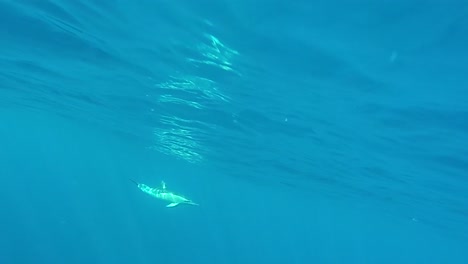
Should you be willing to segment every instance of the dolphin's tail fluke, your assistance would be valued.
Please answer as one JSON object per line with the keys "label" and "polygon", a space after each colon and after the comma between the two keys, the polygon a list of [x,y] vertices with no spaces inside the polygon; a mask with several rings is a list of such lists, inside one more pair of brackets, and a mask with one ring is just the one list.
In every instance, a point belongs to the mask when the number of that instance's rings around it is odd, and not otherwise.
{"label": "dolphin's tail fluke", "polygon": [[139,183],[132,179],[128,179],[137,185],[138,187]]}
{"label": "dolphin's tail fluke", "polygon": [[191,201],[187,201],[184,203],[191,205],[198,206],[200,205],[196,203]]}

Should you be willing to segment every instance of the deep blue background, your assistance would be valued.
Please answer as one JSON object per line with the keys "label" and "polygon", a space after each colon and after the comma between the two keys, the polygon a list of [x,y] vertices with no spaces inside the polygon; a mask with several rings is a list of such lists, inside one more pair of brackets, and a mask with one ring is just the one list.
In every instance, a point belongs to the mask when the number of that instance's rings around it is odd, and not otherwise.
{"label": "deep blue background", "polygon": [[[34,1],[0,1],[0,263],[468,263],[468,94],[467,90],[468,4],[462,1],[266,1],[79,1],[38,0]],[[168,187],[200,203],[199,207],[180,206],[172,209],[141,192],[127,179],[131,178],[155,187],[164,179]]]}

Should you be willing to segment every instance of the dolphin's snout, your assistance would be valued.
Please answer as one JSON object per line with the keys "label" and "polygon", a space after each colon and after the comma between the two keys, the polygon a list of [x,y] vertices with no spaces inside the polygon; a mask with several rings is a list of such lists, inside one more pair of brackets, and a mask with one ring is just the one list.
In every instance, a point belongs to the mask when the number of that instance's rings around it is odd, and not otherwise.
{"label": "dolphin's snout", "polygon": [[138,187],[139,183],[132,179],[128,179],[137,185]]}

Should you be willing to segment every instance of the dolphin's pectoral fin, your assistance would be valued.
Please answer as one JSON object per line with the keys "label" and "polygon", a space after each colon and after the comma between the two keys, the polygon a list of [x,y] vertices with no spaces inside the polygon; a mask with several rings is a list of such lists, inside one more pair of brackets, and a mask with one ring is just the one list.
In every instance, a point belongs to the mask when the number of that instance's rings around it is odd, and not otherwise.
{"label": "dolphin's pectoral fin", "polygon": [[170,207],[168,208],[173,207],[174,207],[180,204],[178,203],[171,203],[169,204],[165,207]]}

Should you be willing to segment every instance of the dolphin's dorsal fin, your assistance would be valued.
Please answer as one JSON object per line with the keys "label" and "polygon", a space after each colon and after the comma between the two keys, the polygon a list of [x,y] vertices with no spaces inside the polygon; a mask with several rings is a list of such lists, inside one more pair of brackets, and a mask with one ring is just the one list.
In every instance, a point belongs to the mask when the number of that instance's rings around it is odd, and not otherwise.
{"label": "dolphin's dorsal fin", "polygon": [[161,188],[164,190],[166,190],[166,185],[164,181],[161,181]]}
{"label": "dolphin's dorsal fin", "polygon": [[178,203],[171,203],[169,204],[165,207],[172,208],[170,207],[174,207],[180,204]]}

